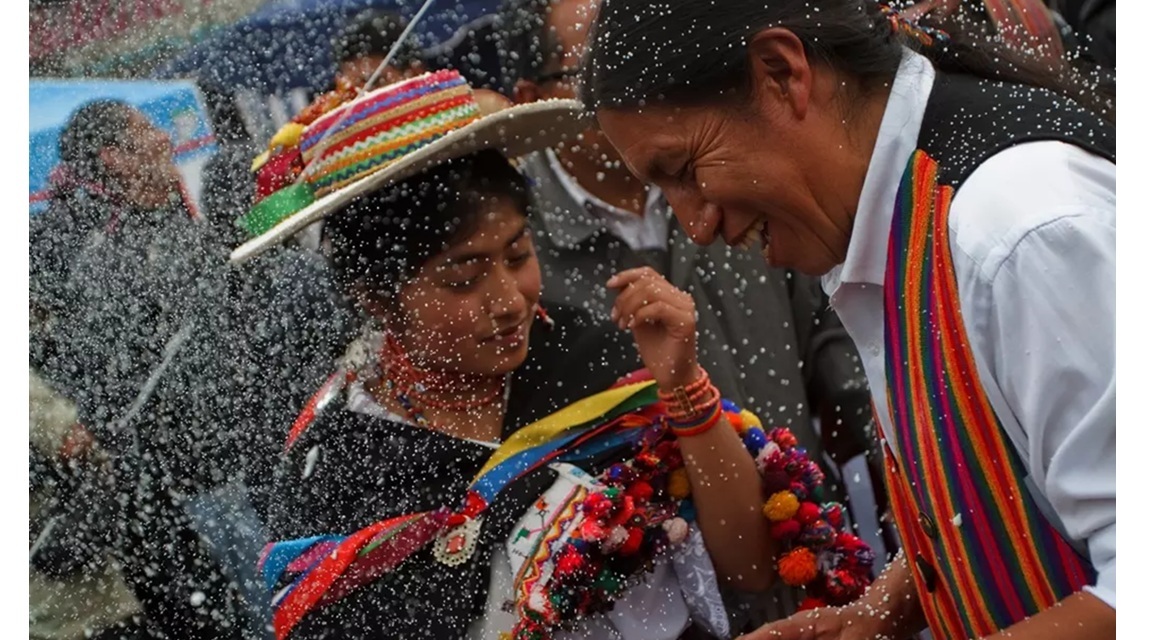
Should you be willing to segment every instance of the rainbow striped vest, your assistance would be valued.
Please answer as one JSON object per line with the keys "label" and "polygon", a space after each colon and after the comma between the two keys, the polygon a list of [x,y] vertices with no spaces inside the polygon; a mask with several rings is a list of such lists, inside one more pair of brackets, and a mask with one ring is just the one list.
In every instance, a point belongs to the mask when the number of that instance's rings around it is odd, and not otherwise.
{"label": "rainbow striped vest", "polygon": [[[1090,563],[1064,538],[1026,485],[1027,472],[996,411],[965,332],[949,242],[948,217],[953,192],[980,162],[1001,149],[1026,140],[1057,139],[1071,142],[1097,154],[1114,158],[1113,133],[1093,117],[1047,93],[941,74],[932,90],[918,149],[910,159],[897,197],[890,236],[884,289],[887,396],[894,431],[895,447],[885,450],[887,485],[903,548],[913,569],[919,596],[935,639],[982,638],[1045,609],[1090,583],[1095,577]],[[1065,112],[1063,120],[1034,107],[1037,97]]]}

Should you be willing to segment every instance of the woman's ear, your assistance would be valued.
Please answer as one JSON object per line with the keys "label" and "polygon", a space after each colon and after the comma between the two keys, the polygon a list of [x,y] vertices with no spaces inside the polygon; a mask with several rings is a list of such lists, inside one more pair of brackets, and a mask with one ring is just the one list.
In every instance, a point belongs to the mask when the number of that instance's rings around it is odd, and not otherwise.
{"label": "woman's ear", "polygon": [[386,326],[393,321],[390,306],[382,296],[369,288],[362,283],[357,283],[353,288],[352,292],[357,306],[381,324]]}
{"label": "woman's ear", "polygon": [[802,119],[807,115],[813,80],[812,72],[803,43],[791,30],[774,27],[759,32],[753,36],[748,45],[749,65],[754,86],[754,93],[759,101],[772,108],[781,107],[791,112],[796,119]]}

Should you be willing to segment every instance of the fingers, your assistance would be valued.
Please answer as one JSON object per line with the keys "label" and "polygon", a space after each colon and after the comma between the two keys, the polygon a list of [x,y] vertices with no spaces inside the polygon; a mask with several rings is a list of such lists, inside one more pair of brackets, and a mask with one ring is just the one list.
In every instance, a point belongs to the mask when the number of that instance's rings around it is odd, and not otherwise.
{"label": "fingers", "polygon": [[692,316],[664,301],[660,301],[641,307],[632,317],[628,324],[628,329],[641,324],[662,324],[669,327],[678,327],[690,325]]}
{"label": "fingers", "polygon": [[622,328],[632,327],[632,318],[642,309],[659,302],[664,303],[672,310],[679,313],[669,317],[669,321],[678,321],[686,318],[694,320],[695,308],[691,297],[676,289],[662,279],[643,277],[626,286],[618,296],[612,311],[612,320]]}
{"label": "fingers", "polygon": [[650,267],[645,266],[626,270],[619,273],[611,277],[607,282],[608,287],[614,289],[621,289],[643,279],[653,278],[666,281],[660,274]]}

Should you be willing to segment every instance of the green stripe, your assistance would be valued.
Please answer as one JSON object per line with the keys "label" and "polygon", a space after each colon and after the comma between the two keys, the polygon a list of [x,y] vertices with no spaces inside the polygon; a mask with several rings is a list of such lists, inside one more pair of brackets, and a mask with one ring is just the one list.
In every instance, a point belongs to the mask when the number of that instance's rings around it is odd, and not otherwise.
{"label": "green stripe", "polygon": [[297,183],[281,189],[268,196],[252,207],[249,212],[238,220],[237,224],[253,236],[259,236],[266,232],[288,217],[304,209],[315,201],[314,189],[306,183]]}

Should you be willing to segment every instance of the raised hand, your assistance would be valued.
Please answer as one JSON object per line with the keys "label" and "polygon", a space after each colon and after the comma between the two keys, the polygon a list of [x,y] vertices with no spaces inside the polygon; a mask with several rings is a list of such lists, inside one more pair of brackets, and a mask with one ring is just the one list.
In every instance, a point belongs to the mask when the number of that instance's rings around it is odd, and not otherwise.
{"label": "raised hand", "polygon": [[662,391],[671,392],[676,388],[691,383],[698,375],[696,348],[696,313],[693,299],[689,295],[673,286],[661,275],[648,266],[624,271],[613,276],[607,283],[608,287],[619,292],[610,317],[622,329],[631,329],[642,360]]}

